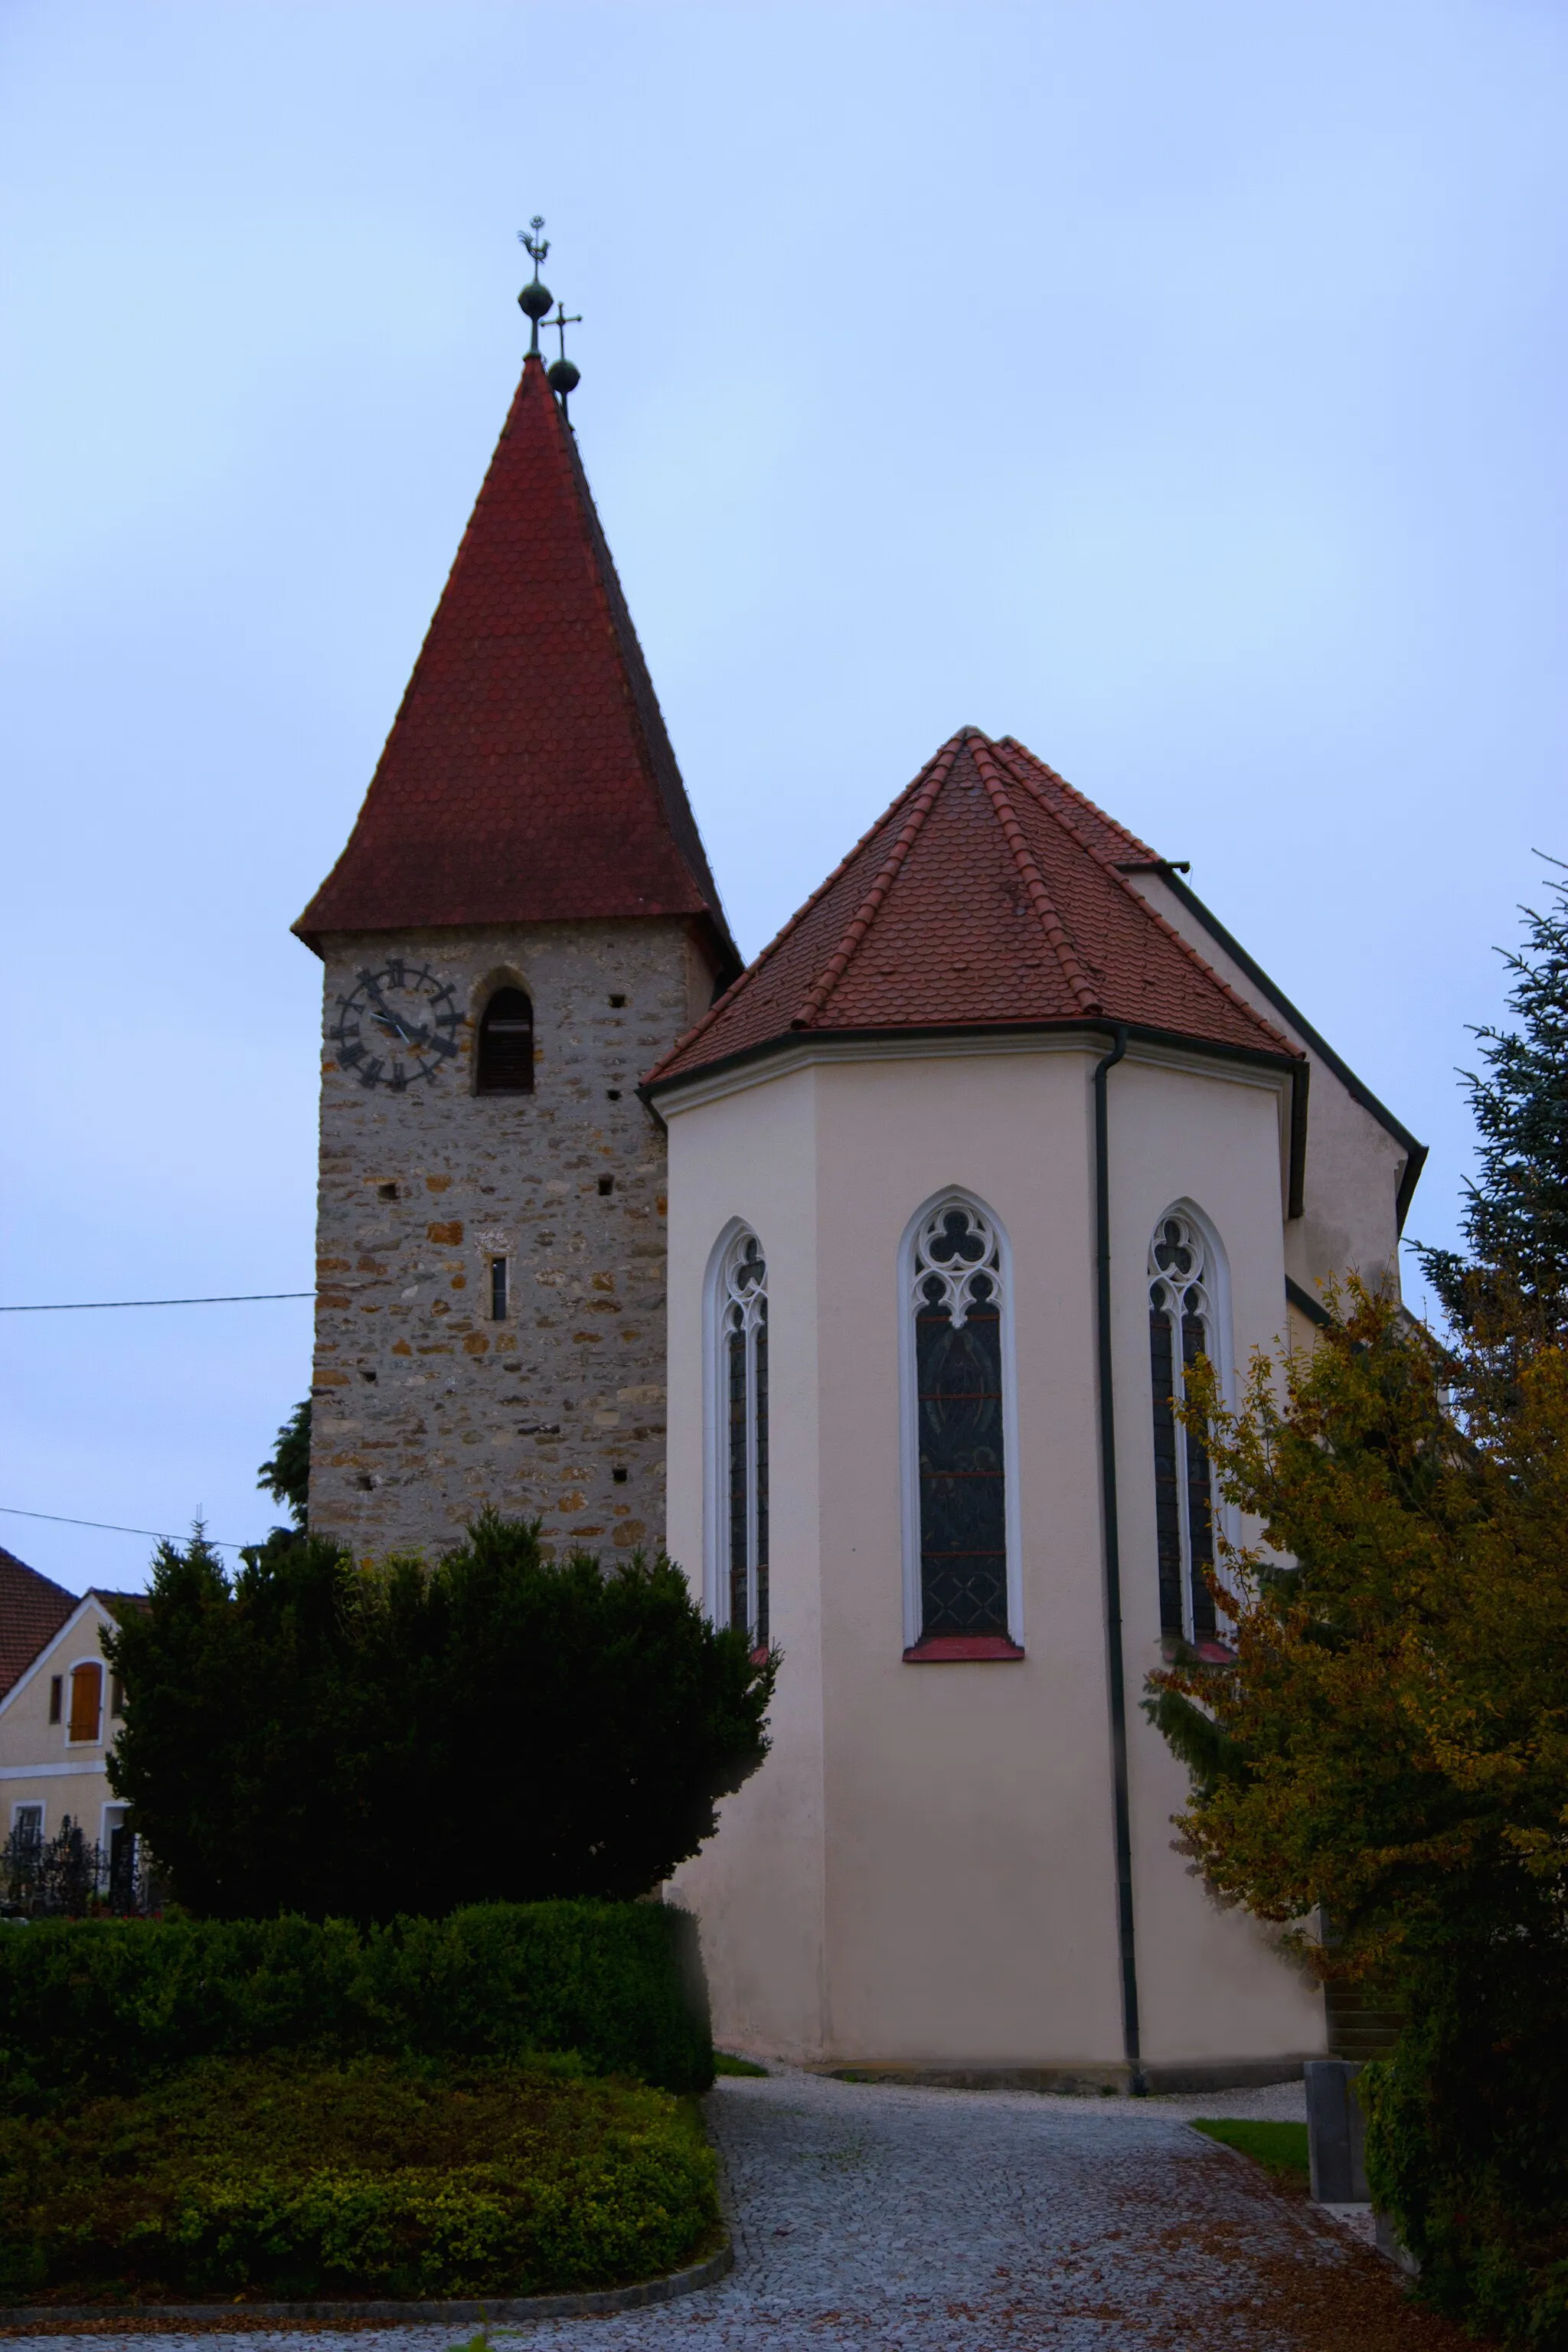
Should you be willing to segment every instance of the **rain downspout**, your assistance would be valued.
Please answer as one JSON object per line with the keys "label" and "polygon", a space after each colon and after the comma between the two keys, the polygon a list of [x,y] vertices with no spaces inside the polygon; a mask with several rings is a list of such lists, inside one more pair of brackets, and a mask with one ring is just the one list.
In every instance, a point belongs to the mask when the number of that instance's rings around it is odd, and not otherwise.
{"label": "rain downspout", "polygon": [[1093,1074],[1094,1112],[1098,1373],[1109,1694],[1110,1717],[1117,1891],[1117,1919],[1124,2050],[1132,2096],[1146,2095],[1148,2087],[1142,2063],[1132,1885],[1126,1698],[1123,1646],[1111,1332],[1110,1197],[1107,1074],[1126,1055],[1126,1024],[1115,1024],[1111,1049],[1097,1063]]}

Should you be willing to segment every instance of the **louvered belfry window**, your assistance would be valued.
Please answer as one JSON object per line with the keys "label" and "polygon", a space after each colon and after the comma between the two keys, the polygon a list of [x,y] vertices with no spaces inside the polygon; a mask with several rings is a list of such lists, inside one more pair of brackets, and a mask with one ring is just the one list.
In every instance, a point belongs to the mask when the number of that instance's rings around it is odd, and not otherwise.
{"label": "louvered belfry window", "polygon": [[926,1217],[916,1242],[913,1285],[921,1615],[921,1638],[1008,1635],[1002,1283],[998,1235],[975,1205],[949,1202]]}
{"label": "louvered belfry window", "polygon": [[1157,1224],[1149,1250],[1150,1331],[1158,1578],[1162,1634],[1167,1639],[1214,1640],[1216,1630],[1215,1605],[1207,1577],[1214,1565],[1214,1496],[1209,1458],[1200,1437],[1184,1426],[1174,1407],[1184,1398],[1187,1375],[1200,1354],[1215,1360],[1215,1312],[1207,1245],[1194,1219],[1172,1210]]}
{"label": "louvered belfry window", "polygon": [[742,1232],[726,1250],[719,1288],[720,1336],[724,1399],[723,1445],[722,1581],[730,1624],[750,1629],[754,1647],[766,1648],[770,1641],[769,1590],[768,1328],[765,1261],[756,1235]]}
{"label": "louvered belfry window", "polygon": [[478,1046],[477,1091],[482,1094],[532,1092],[534,1084],[533,1015],[531,1000],[521,989],[503,986],[491,994],[480,1020]]}

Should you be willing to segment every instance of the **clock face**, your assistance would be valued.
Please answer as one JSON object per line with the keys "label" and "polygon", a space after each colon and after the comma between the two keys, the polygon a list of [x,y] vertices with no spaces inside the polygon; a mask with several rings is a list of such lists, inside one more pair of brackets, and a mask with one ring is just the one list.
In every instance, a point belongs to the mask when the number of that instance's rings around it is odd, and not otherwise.
{"label": "clock face", "polygon": [[456,1034],[461,1017],[451,986],[436,977],[426,965],[415,965],[394,956],[381,970],[361,969],[352,993],[339,998],[337,1018],[327,1032],[340,1065],[367,1088],[381,1086],[398,1091],[437,1077],[443,1066],[458,1056]]}

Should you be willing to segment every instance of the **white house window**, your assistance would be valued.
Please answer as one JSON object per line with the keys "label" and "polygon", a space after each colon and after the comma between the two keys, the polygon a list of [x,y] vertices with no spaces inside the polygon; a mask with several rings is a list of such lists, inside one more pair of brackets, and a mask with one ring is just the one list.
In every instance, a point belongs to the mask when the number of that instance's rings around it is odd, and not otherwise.
{"label": "white house window", "polygon": [[914,1655],[1015,1654],[1010,1553],[1008,1348],[1001,1235],[993,1220],[976,1202],[950,1195],[921,1214],[913,1231],[904,1277],[906,1412],[908,1430],[906,1507],[914,1520],[919,1549],[910,1594]]}
{"label": "white house window", "polygon": [[1149,1249],[1150,1335],[1159,1598],[1162,1635],[1201,1643],[1215,1639],[1215,1603],[1206,1580],[1215,1559],[1215,1503],[1210,1461],[1200,1439],[1183,1425],[1174,1408],[1185,1396],[1187,1375],[1200,1353],[1222,1369],[1216,1296],[1218,1267],[1215,1254],[1194,1216],[1173,1207],[1157,1223]]}
{"label": "white house window", "polygon": [[44,1808],[41,1802],[24,1801],[12,1806],[12,1836],[16,1850],[41,1847],[44,1826]]}
{"label": "white house window", "polygon": [[721,1590],[730,1624],[750,1629],[755,1647],[765,1648],[769,1643],[768,1352],[766,1266],[756,1235],[742,1231],[731,1241],[724,1255],[718,1289],[721,1384],[723,1407],[721,1441]]}

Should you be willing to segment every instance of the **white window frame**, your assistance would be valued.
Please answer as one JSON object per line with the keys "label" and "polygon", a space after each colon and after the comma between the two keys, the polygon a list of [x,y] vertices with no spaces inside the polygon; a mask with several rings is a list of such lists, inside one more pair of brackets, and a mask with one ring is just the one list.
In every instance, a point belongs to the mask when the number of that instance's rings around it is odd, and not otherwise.
{"label": "white window frame", "polygon": [[[755,1242],[764,1268],[761,1289],[752,1294],[769,1301],[768,1252],[754,1226],[736,1216],[725,1224],[711,1252],[703,1286],[704,1366],[703,1391],[704,1484],[703,1594],[705,1610],[716,1626],[730,1624],[730,1476],[728,1336],[725,1328],[726,1308],[733,1302],[728,1277],[748,1242]],[[752,1473],[748,1497],[748,1587],[750,1622],[755,1623],[757,1594],[757,1503],[755,1402],[755,1322],[747,1331],[748,1420],[747,1443]]]}
{"label": "white window frame", "polygon": [[41,1841],[47,1829],[47,1802],[43,1799],[15,1800],[11,1808],[11,1832],[13,1836],[17,1832],[18,1818],[23,1811],[37,1811],[39,1818],[39,1835]]}
{"label": "white window frame", "polygon": [[1014,1295],[1013,1248],[1005,1224],[991,1205],[965,1188],[951,1185],[930,1196],[906,1223],[897,1255],[904,1651],[914,1649],[921,1639],[923,1612],[915,1316],[917,1256],[921,1237],[931,1223],[956,1207],[982,1219],[994,1234],[1001,1312],[1005,1582],[1008,1638],[1020,1649],[1025,1648]]}
{"label": "white window frame", "polygon": [[[1204,1259],[1199,1283],[1208,1297],[1210,1328],[1215,1344],[1210,1352],[1223,1404],[1235,1409],[1235,1364],[1228,1258],[1215,1223],[1195,1202],[1184,1196],[1166,1204],[1154,1222],[1148,1240],[1144,1296],[1146,1316],[1155,1281],[1168,1279],[1155,1265],[1153,1252],[1168,1219],[1184,1220],[1203,1244]],[[1177,1477],[1183,1638],[1190,1642],[1195,1638],[1192,1614],[1192,1554],[1188,1486],[1184,1474]],[[1211,1455],[1210,1468],[1216,1575],[1226,1581],[1221,1554],[1222,1541],[1236,1545],[1239,1539],[1239,1513],[1220,1496]],[[1144,1381],[1151,1479],[1154,1474],[1152,1442],[1152,1401],[1146,1342]],[[1179,1326],[1173,1332],[1173,1364],[1178,1397],[1185,1392]],[[1156,1617],[1159,1610],[1157,1533],[1154,1556]],[[1184,1466],[1184,1434],[1178,1424],[1179,1459]]]}

